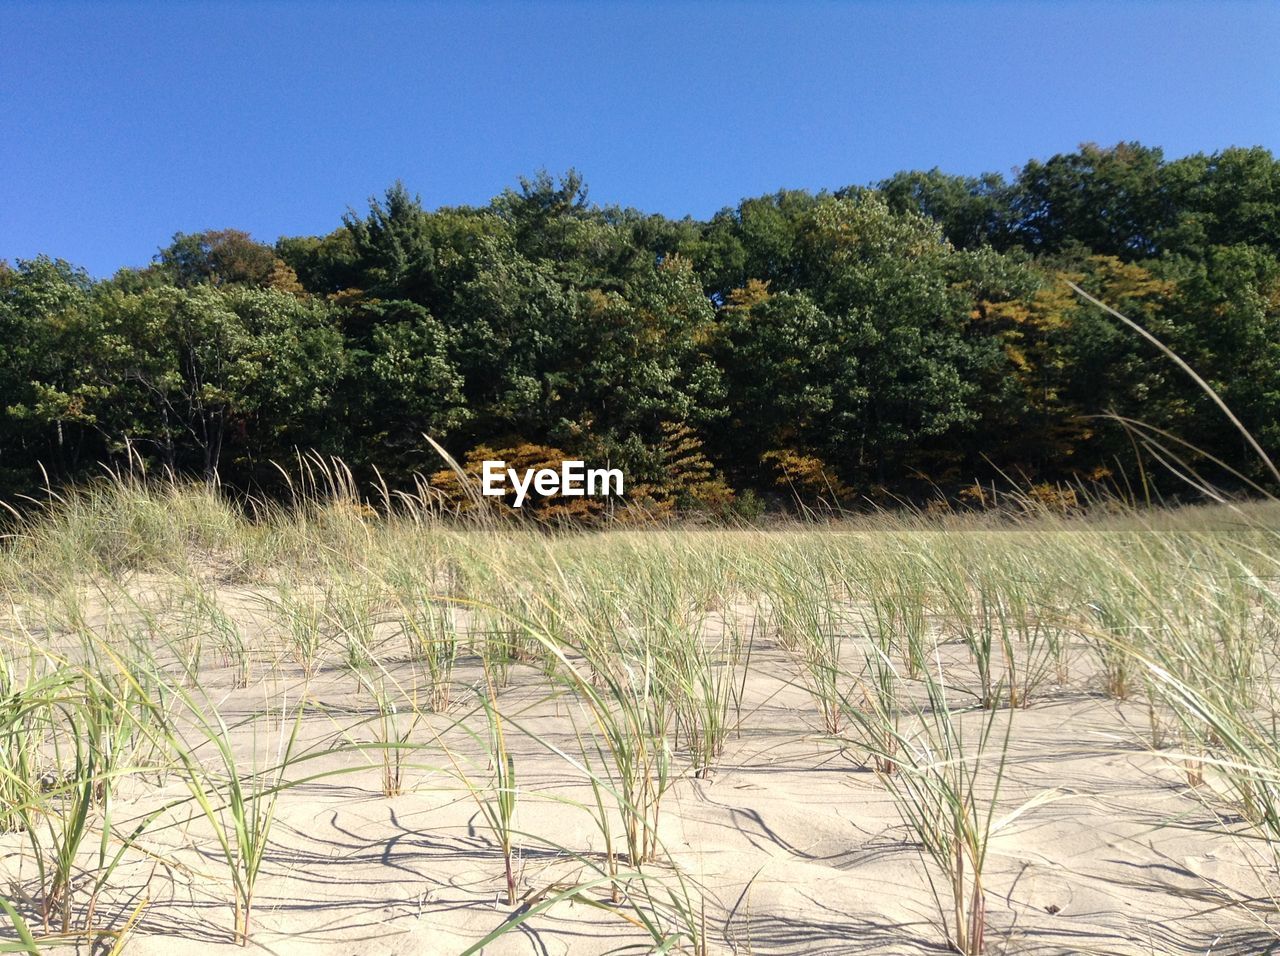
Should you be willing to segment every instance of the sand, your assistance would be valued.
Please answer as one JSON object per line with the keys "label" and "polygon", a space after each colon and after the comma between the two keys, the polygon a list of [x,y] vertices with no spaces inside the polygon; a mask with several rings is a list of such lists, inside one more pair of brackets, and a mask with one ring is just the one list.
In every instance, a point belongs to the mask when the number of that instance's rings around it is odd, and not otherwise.
{"label": "sand", "polygon": [[[411,736],[417,744],[401,796],[382,796],[377,753],[342,752],[310,758],[291,777],[368,764],[365,768],[299,785],[284,792],[257,890],[250,950],[286,954],[449,954],[463,951],[497,927],[584,877],[583,856],[603,849],[584,776],[545,742],[577,754],[577,735],[589,726],[569,695],[549,699],[549,681],[533,666],[516,665],[500,698],[519,780],[517,877],[522,903],[506,905],[501,853],[443,747],[482,783],[488,770],[465,726],[483,734],[483,718],[474,711],[478,664],[463,651],[451,710],[425,718]],[[1276,887],[1248,842],[1196,829],[1233,823],[1214,819],[1173,753],[1151,748],[1145,706],[1106,699],[1082,662],[1064,686],[1046,685],[1028,708],[1015,711],[999,816],[1032,802],[992,839],[986,874],[989,953],[1261,954],[1273,942],[1269,902],[1252,913],[1239,900],[1267,897]],[[943,913],[927,879],[931,869],[886,788],[857,751],[825,736],[792,656],[765,635],[753,653],[738,727],[713,771],[703,780],[686,771],[664,797],[661,837],[669,862],[650,871],[674,884],[673,867],[701,890],[709,952],[747,954],[947,952]],[[235,950],[229,887],[207,824],[185,806],[141,839],[149,858],[135,857],[118,871],[96,914],[98,926],[121,926],[142,903],[126,952],[167,956]],[[197,688],[224,716],[236,754],[267,760],[278,740],[270,716],[305,697],[300,751],[325,747],[377,711],[352,674],[334,667],[306,681],[296,663],[272,651],[271,630],[261,611],[262,590],[229,587],[216,596],[254,640],[257,660],[249,687],[235,687],[234,671],[206,655]],[[483,950],[489,954],[649,952],[650,937],[623,917],[568,899],[538,914]],[[123,786],[115,812],[121,818],[187,793],[179,774],[160,779],[140,775]],[[0,835],[0,875],[18,902],[34,871],[19,836]],[[408,685],[416,671],[387,650],[387,670]],[[943,658],[964,669],[963,649],[944,643]],[[349,743],[373,739],[367,722],[346,733]]]}

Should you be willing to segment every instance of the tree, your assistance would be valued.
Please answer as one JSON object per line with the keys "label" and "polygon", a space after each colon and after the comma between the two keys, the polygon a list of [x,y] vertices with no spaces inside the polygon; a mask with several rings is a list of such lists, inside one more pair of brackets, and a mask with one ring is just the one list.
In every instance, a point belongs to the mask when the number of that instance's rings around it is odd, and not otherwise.
{"label": "tree", "polygon": [[1008,474],[1042,484],[1097,475],[1133,457],[1128,436],[1098,416],[1109,410],[1169,431],[1236,465],[1250,460],[1210,400],[1140,337],[1070,292],[1068,278],[1130,316],[1198,369],[1264,443],[1280,443],[1280,163],[1264,148],[1233,148],[1166,162],[1159,150],[1125,142],[1032,161],[1011,181],[916,170],[834,193],[785,190],[744,200],[703,222],[592,204],[580,174],[525,178],[487,205],[429,210],[399,182],[325,236],[282,238],[271,248],[232,228],[176,236],[151,265],[98,282],[59,259],[0,264],[0,484],[31,491],[42,463],[56,482],[73,481],[130,453],[157,464],[259,490],[273,478],[267,461],[303,448],[341,455],[365,476],[401,483],[433,461],[420,438],[425,431],[458,449],[536,447],[622,466],[675,507],[670,483],[777,493],[783,486],[816,496],[935,495]]}
{"label": "tree", "polygon": [[517,437],[537,443],[547,441],[565,412],[563,406],[572,370],[568,352],[574,345],[573,335],[578,326],[578,297],[562,287],[549,264],[531,261],[517,251],[509,235],[477,237],[470,250],[466,277],[458,280],[447,306],[442,311],[442,320],[456,337],[455,359],[462,375],[467,406],[474,411],[470,433],[474,440]]}
{"label": "tree", "polygon": [[279,259],[291,269],[304,290],[310,293],[327,296],[360,287],[361,277],[356,261],[356,255],[351,231],[344,226],[323,237],[282,237],[275,246],[275,252]]}
{"label": "tree", "polygon": [[354,271],[359,287],[373,297],[403,299],[430,306],[434,291],[435,252],[430,237],[429,216],[422,207],[420,198],[409,193],[402,182],[398,181],[386,191],[383,201],[370,198],[368,215],[362,219],[352,210],[343,217],[350,240]]}
{"label": "tree", "polygon": [[533,259],[563,260],[571,255],[569,238],[574,222],[585,219],[590,211],[587,200],[588,190],[581,174],[572,168],[557,181],[544,168],[531,179],[520,177],[518,190],[507,189],[492,203],[496,212],[512,224],[514,240],[521,252]]}
{"label": "tree", "polygon": [[[1170,257],[1152,267],[1171,291],[1154,330],[1204,377],[1266,450],[1280,450],[1280,260],[1262,247],[1244,244],[1210,247],[1203,258]],[[1239,434],[1225,424],[1221,411],[1179,372],[1170,371],[1169,394],[1161,403],[1177,412],[1175,416],[1160,422],[1184,439],[1262,480],[1264,471]],[[1142,349],[1150,357],[1150,347]]]}
{"label": "tree", "polygon": [[730,426],[716,443],[725,458],[757,488],[763,483],[755,465],[768,450],[787,445],[841,455],[856,439],[867,394],[860,377],[859,357],[846,347],[838,321],[818,308],[806,294],[788,292],[764,297],[739,295],[724,310],[723,358],[729,395]]}
{"label": "tree", "polygon": [[223,229],[191,234],[177,233],[170,245],[160,250],[156,257],[159,269],[175,286],[188,287],[200,284],[224,285],[241,284],[262,287],[270,285],[282,265],[270,246],[254,241],[247,232],[234,229]]}
{"label": "tree", "polygon": [[325,424],[343,362],[341,341],[329,306],[273,290],[200,286],[188,289],[160,288],[137,294],[109,293],[97,300],[92,311],[104,348],[92,367],[81,370],[82,381],[99,389],[95,421],[105,440],[118,444],[128,440],[176,471],[194,469],[209,479],[220,473],[228,445],[233,449],[235,468],[252,469],[254,463],[289,455],[292,444],[323,448],[327,440]]}
{"label": "tree", "polygon": [[799,277],[799,261],[796,245],[798,233],[806,216],[819,200],[806,190],[782,190],[772,195],[743,200],[736,209],[723,210],[711,220],[701,241],[693,245],[690,255],[698,265],[707,295],[719,305],[732,289],[742,287],[751,279],[768,281],[781,290],[792,290]]}
{"label": "tree", "polygon": [[1200,259],[1205,258],[1213,246],[1248,245],[1264,249],[1272,255],[1280,255],[1280,162],[1262,147],[1227,149],[1209,156],[1197,154],[1169,163],[1163,172],[1167,191],[1177,198],[1176,222],[1163,243],[1165,249]]}
{"label": "tree", "polygon": [[1162,185],[1162,150],[1130,142],[1107,148],[1085,143],[1076,153],[1056,155],[1044,163],[1032,160],[1021,170],[1014,185],[1012,201],[1017,222],[1015,227],[1020,241],[1039,252],[1058,252],[1074,242],[1098,254],[1130,259],[1156,254],[1163,234],[1176,220],[1176,206]]}
{"label": "tree", "polygon": [[963,337],[963,314],[948,291],[946,264],[953,251],[935,224],[916,214],[894,215],[880,196],[871,193],[821,201],[807,218],[799,242],[804,266],[802,274],[816,306],[835,321],[839,351],[859,387],[835,394],[838,443],[819,455],[847,474],[872,473],[880,483],[909,462],[908,453],[974,419],[973,348]]}
{"label": "tree", "polygon": [[399,482],[425,467],[436,464],[435,455],[423,440],[424,433],[441,442],[451,437],[469,418],[463,390],[464,379],[453,358],[455,337],[423,307],[408,301],[371,301],[351,308],[361,314],[370,332],[350,351],[344,385],[348,430],[346,455],[355,464],[376,466],[384,477]]}
{"label": "tree", "polygon": [[975,177],[949,175],[936,168],[928,171],[901,172],[879,183],[877,188],[883,195],[892,211],[899,213],[915,212],[932,219],[941,226],[944,236],[956,247],[967,250],[989,244],[1001,249],[1009,245],[1012,213],[1009,187],[1000,174],[990,173]]}
{"label": "tree", "polygon": [[666,517],[681,511],[693,511],[723,514],[729,510],[735,500],[735,494],[720,472],[705,454],[703,441],[694,428],[685,423],[662,422],[661,437],[649,466],[649,473],[638,481],[633,480],[627,494],[627,504],[642,511],[646,517]]}
{"label": "tree", "polygon": [[93,421],[86,405],[94,397],[77,372],[82,360],[96,349],[95,336],[87,326],[86,314],[93,286],[87,273],[62,260],[40,256],[33,260],[18,260],[15,268],[0,270],[0,416],[0,471],[14,481],[37,474],[41,463],[57,478],[68,479],[78,468],[84,447],[85,427]]}

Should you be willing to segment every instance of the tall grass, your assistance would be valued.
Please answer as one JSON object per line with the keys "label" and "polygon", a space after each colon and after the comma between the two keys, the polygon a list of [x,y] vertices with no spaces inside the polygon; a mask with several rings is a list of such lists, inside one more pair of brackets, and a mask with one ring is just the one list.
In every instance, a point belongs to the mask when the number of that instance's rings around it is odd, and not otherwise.
{"label": "tall grass", "polygon": [[[22,840],[24,894],[7,916],[18,933],[95,935],[156,931],[145,916],[101,926],[102,914],[121,912],[113,882],[130,860],[148,859],[140,842],[154,827],[187,828],[193,844],[212,849],[231,897],[235,939],[247,941],[276,846],[275,817],[311,758],[327,761],[308,787],[343,773],[386,798],[453,800],[459,774],[412,776],[427,748],[461,775],[500,851],[485,861],[514,911],[493,940],[561,904],[600,907],[665,951],[705,951],[715,931],[714,896],[668,849],[676,796],[720,786],[727,770],[748,775],[757,750],[735,742],[735,732],[801,737],[814,728],[846,752],[861,752],[891,795],[945,912],[950,944],[968,954],[992,947],[991,848],[1005,822],[1036,806],[1008,807],[1002,782],[1019,715],[1060,693],[1102,692],[1124,710],[1147,705],[1152,739],[1236,834],[1280,841],[1280,765],[1275,694],[1280,637],[1274,512],[1259,510],[1220,533],[1203,513],[1065,518],[891,517],[750,529],[674,529],[576,534],[442,524],[422,497],[386,495],[375,513],[334,462],[309,461],[291,509],[252,504],[246,516],[211,489],[119,479],[69,494],[17,528],[0,558],[0,700],[0,829]],[[770,686],[796,703],[785,730],[753,725],[752,688]],[[541,833],[543,800],[587,821],[590,838],[560,846]],[[543,794],[520,745],[552,755],[579,790]],[[576,873],[539,888],[524,871],[538,845]],[[311,750],[299,744],[309,716],[322,714],[333,734]],[[555,732],[519,715],[541,708],[555,714]],[[171,777],[186,787],[181,799],[158,795]],[[339,682],[357,706],[331,704]]]}
{"label": "tall grass", "polygon": [[[176,732],[171,738],[177,759],[181,762],[184,781],[213,835],[232,890],[235,938],[242,945],[249,943],[256,884],[268,849],[280,794],[288,787],[286,775],[292,761],[303,716],[301,707],[288,714],[287,704],[281,706],[274,757],[268,750],[266,767],[255,763],[244,769],[231,744],[231,730],[215,709],[212,718],[205,716],[204,707],[192,700],[191,717],[200,737],[192,747],[179,742]],[[206,762],[200,751],[206,747],[213,751],[214,760]],[[263,759],[256,752],[253,759]]]}
{"label": "tall grass", "polygon": [[[990,841],[996,828],[1001,789],[1007,758],[1012,711],[999,712],[988,706],[968,715],[953,709],[941,672],[925,676],[927,703],[916,711],[910,729],[886,728],[890,746],[881,751],[881,775],[895,799],[903,819],[940,876],[941,888],[930,880],[947,916],[949,942],[960,953],[977,956],[985,951],[987,928],[987,890],[984,879]],[[966,729],[970,721],[977,727]]]}

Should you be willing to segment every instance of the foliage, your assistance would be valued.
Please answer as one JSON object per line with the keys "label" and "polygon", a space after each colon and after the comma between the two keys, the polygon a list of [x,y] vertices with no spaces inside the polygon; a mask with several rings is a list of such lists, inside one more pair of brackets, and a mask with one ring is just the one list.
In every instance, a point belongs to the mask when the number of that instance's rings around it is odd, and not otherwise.
{"label": "foliage", "polygon": [[[535,448],[621,468],[655,511],[725,510],[731,503],[829,498],[953,499],[976,482],[1048,486],[1135,471],[1153,481],[1118,419],[1143,421],[1260,480],[1207,398],[1145,342],[1069,291],[1067,279],[1134,319],[1198,369],[1267,447],[1280,443],[1280,161],[1259,147],[1167,160],[1160,149],[1124,142],[1031,161],[1012,178],[913,171],[832,193],[788,190],[745,200],[703,222],[590,203],[582,175],[536,173],[484,206],[429,210],[400,182],[323,237],[283,237],[272,247],[234,228],[176,235],[149,266],[97,281],[64,261],[46,257],[0,266],[0,493],[7,497],[94,474],[100,467],[168,469],[256,492],[281,492],[275,462],[303,452],[342,456],[357,477],[403,489],[441,464],[425,433],[465,460],[480,448]],[[583,502],[566,514],[594,516]]]}
{"label": "foliage", "polygon": [[[450,469],[440,470],[430,477],[431,487],[452,507],[461,511],[472,511],[495,499],[479,498],[484,460],[501,461],[522,476],[527,469],[549,469],[559,472],[563,462],[574,457],[557,448],[522,442],[511,447],[495,449],[482,445],[471,451],[462,463],[462,475]],[[522,505],[522,514],[543,521],[577,520],[589,521],[599,517],[605,508],[605,502],[598,497],[553,495],[545,496],[530,494]],[[514,500],[515,494],[507,483],[508,492],[504,500]]]}

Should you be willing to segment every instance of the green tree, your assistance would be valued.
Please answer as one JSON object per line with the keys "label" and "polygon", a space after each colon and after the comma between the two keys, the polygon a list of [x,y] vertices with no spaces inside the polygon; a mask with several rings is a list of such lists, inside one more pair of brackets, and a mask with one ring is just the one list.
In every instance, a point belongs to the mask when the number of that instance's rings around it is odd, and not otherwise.
{"label": "green tree", "polygon": [[1019,173],[1012,191],[1018,238],[1029,248],[1042,252],[1058,252],[1074,242],[1095,253],[1129,259],[1149,256],[1158,251],[1161,237],[1176,220],[1176,206],[1162,184],[1163,151],[1130,141],[1108,148],[1086,143],[1075,153],[1056,155],[1044,163],[1032,159]]}
{"label": "green tree", "polygon": [[156,258],[159,271],[174,285],[185,287],[201,284],[225,285],[242,284],[262,287],[270,285],[277,269],[278,261],[271,247],[253,240],[248,233],[233,228],[191,234],[177,233],[170,245],[160,250]]}
{"label": "green tree", "polygon": [[326,423],[343,360],[341,339],[328,306],[274,290],[200,286],[188,289],[162,288],[135,294],[104,294],[92,309],[103,348],[94,367],[81,372],[84,382],[98,386],[99,408],[94,417],[105,438],[116,443],[126,440],[151,449],[163,464],[180,472],[191,468],[211,479],[223,466],[226,449],[233,449],[232,466],[246,469],[289,454],[292,445],[323,448],[327,441]]}
{"label": "green tree", "polygon": [[94,453],[85,444],[87,430],[91,432],[92,414],[86,406],[95,398],[92,389],[86,388],[77,371],[82,360],[95,349],[87,324],[87,312],[93,286],[88,274],[64,261],[42,256],[32,260],[18,260],[15,268],[0,269],[0,471],[16,481],[31,480],[42,463],[57,480],[72,477],[80,467],[82,455]]}
{"label": "green tree", "polygon": [[948,175],[936,167],[928,171],[901,172],[879,183],[877,187],[893,211],[900,213],[915,212],[937,221],[946,238],[959,249],[970,249],[989,244],[1001,248],[1009,246],[1012,212],[1009,186],[999,174],[989,173],[976,177]]}
{"label": "green tree", "polygon": [[1169,163],[1163,172],[1167,192],[1176,198],[1176,222],[1162,244],[1164,249],[1203,260],[1213,246],[1251,245],[1280,257],[1280,161],[1262,147],[1227,149],[1211,155],[1197,154]]}
{"label": "green tree", "polygon": [[359,314],[369,331],[351,348],[343,389],[347,419],[346,456],[354,464],[375,466],[384,477],[400,482],[417,471],[433,468],[440,463],[421,437],[426,434],[439,441],[447,441],[468,419],[462,376],[453,359],[454,336],[423,307],[412,302],[375,300],[350,307],[347,315]]}
{"label": "green tree", "polygon": [[358,287],[374,297],[391,299],[404,299],[430,306],[435,290],[434,276],[435,253],[430,234],[430,216],[422,207],[420,198],[409,193],[403,183],[397,181],[385,194],[383,200],[370,198],[368,215],[361,219],[353,210],[343,218],[350,239],[352,259]]}

